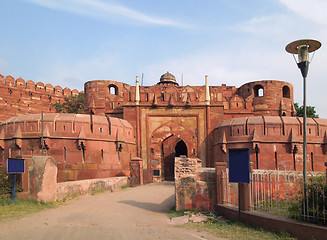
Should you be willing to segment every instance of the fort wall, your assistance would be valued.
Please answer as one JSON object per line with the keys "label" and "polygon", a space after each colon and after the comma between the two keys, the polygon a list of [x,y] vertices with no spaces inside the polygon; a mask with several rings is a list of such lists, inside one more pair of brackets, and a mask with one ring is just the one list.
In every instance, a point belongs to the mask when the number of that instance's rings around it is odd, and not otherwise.
{"label": "fort wall", "polygon": [[293,97],[293,85],[287,82],[272,80],[264,80],[247,83],[238,88],[234,86],[227,86],[223,83],[219,86],[179,86],[171,73],[161,75],[160,82],[152,86],[139,86],[139,101],[136,101],[136,87],[121,82],[98,80],[85,83],[86,108],[89,113],[122,118],[126,120],[133,126],[136,139],[138,157],[143,159],[144,169],[153,169],[158,176],[153,176],[156,180],[173,178],[172,172],[174,156],[180,152],[176,149],[177,143],[182,141],[185,145],[185,155],[194,158],[201,158],[203,166],[214,167],[215,159],[211,157],[212,149],[212,132],[217,125],[224,120],[237,118],[259,116],[295,116]]}
{"label": "fort wall", "polygon": [[31,80],[25,81],[24,79],[20,78],[15,79],[11,76],[7,76],[5,77],[0,74],[0,123],[10,117],[32,113],[40,113],[42,110],[44,113],[55,112],[55,110],[51,105],[58,102],[61,103],[65,102],[64,98],[73,95],[79,94],[79,91],[75,89],[73,90],[59,86],[54,86],[50,84],[45,84],[41,82],[36,83]]}
{"label": "fort wall", "polygon": [[48,113],[44,115],[42,128],[41,114],[33,114],[17,116],[10,118],[0,124],[0,161],[5,162],[5,158],[16,157],[30,158],[36,155],[42,155],[43,148],[43,155],[50,156],[56,159],[58,170],[58,182],[97,178],[103,178],[119,176],[129,176],[129,163],[132,157],[136,156],[134,135],[132,126],[126,120],[109,117],[78,114],[70,114]]}
{"label": "fort wall", "polygon": [[[302,118],[296,117],[261,116],[259,117],[251,117],[237,118],[223,121],[217,126],[213,132],[212,151],[212,157],[217,162],[228,162],[228,153],[229,149],[249,149],[250,156],[250,160],[253,164],[253,169],[258,169],[296,171],[302,170],[303,162],[303,127]],[[325,171],[325,166],[324,164],[327,160],[327,119],[318,119],[308,118],[307,123],[307,167],[308,171]]]}

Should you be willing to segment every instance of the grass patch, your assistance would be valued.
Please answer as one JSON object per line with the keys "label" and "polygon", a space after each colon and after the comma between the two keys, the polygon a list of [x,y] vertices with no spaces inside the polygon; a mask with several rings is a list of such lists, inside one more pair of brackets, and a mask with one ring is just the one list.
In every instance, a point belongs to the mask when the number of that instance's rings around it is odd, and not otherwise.
{"label": "grass patch", "polygon": [[[196,214],[200,212],[200,211],[196,209],[192,209],[182,210],[176,211],[176,206],[172,206],[174,207],[171,207],[168,213],[167,214],[167,215],[169,218],[170,219],[177,217],[178,217],[182,216],[187,215],[191,216],[192,214]],[[206,215],[208,214],[203,212],[201,212]]]}
{"label": "grass patch", "polygon": [[267,239],[268,240],[291,240],[295,238],[291,238],[289,234],[284,232],[282,233],[275,233],[267,231],[259,227],[255,227],[245,224],[238,222],[226,220],[223,221],[214,219],[209,219],[205,222],[199,223],[190,223],[182,226],[188,229],[196,229],[199,231],[205,231],[210,233],[218,237],[222,238],[226,238],[230,240],[246,239],[257,240]]}
{"label": "grass patch", "polygon": [[0,199],[0,221],[7,218],[13,217],[17,217],[32,213],[38,212],[47,209],[54,208],[58,206],[64,204],[61,202],[49,202],[45,203],[43,202],[39,203],[34,199],[16,199],[14,203],[12,200],[8,198],[2,198],[4,199]]}
{"label": "grass patch", "polygon": [[124,185],[123,185],[120,187],[122,191],[123,190],[131,187],[130,186],[129,184],[128,184]]}
{"label": "grass patch", "polygon": [[[290,237],[290,234],[285,232],[279,233],[275,233],[265,230],[260,227],[252,226],[242,223],[234,221],[228,220],[218,217],[217,218],[209,217],[207,221],[199,223],[189,223],[179,226],[180,227],[190,229],[195,229],[200,232],[203,231],[207,232],[217,237],[232,240],[246,239],[257,240],[267,239],[268,240],[294,240],[295,238]],[[187,214],[197,213],[200,211],[194,210],[188,210],[176,211],[176,207],[173,206],[166,215],[171,219],[175,217],[183,216]],[[209,214],[206,212],[201,212],[205,215]]]}
{"label": "grass patch", "polygon": [[93,190],[91,194],[92,196],[95,195],[100,194],[105,192],[105,190],[103,189],[95,189],[97,190]]}
{"label": "grass patch", "polygon": [[174,207],[171,207],[168,213],[167,214],[167,215],[169,218],[170,219],[177,217],[184,216],[185,211],[184,210],[176,211],[176,206],[172,206]]}

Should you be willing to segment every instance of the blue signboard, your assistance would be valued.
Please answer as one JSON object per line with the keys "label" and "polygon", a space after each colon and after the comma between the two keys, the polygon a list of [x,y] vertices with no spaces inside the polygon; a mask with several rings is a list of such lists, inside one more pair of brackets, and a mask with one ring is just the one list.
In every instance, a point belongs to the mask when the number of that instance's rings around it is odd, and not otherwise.
{"label": "blue signboard", "polygon": [[18,159],[8,158],[7,163],[7,173],[24,173],[25,169],[25,160],[23,159]]}
{"label": "blue signboard", "polygon": [[229,152],[229,182],[242,183],[250,183],[250,167],[249,154],[249,150],[247,149],[230,149]]}

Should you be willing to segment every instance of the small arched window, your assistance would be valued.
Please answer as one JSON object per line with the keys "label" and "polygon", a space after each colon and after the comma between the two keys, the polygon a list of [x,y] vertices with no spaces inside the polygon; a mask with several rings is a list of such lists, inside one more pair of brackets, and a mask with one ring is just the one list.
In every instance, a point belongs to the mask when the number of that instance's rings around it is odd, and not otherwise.
{"label": "small arched window", "polygon": [[287,86],[283,86],[283,97],[286,98],[290,98],[290,88]]}
{"label": "small arched window", "polygon": [[257,85],[255,86],[254,87],[254,97],[263,97],[264,95],[264,89],[262,85]]}
{"label": "small arched window", "polygon": [[109,94],[114,95],[118,95],[118,87],[117,86],[112,84],[113,85],[110,85],[108,86],[109,90]]}

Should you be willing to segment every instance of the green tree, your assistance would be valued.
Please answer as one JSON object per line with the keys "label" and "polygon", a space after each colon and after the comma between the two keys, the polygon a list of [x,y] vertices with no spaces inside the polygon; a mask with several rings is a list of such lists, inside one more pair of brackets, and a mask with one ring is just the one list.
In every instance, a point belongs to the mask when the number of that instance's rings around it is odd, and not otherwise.
{"label": "green tree", "polygon": [[[319,116],[316,112],[315,107],[311,106],[306,106],[307,113],[307,117],[314,118],[319,118]],[[301,117],[303,117],[303,109],[304,111],[303,105],[301,106],[300,107],[298,103],[294,103],[295,109],[297,113],[296,112],[296,116]]]}
{"label": "green tree", "polygon": [[68,97],[65,97],[65,102],[61,104],[62,103],[56,103],[52,105],[56,110],[56,112],[69,113],[84,113],[85,111],[85,95],[84,93],[80,93],[77,95],[72,95]]}

